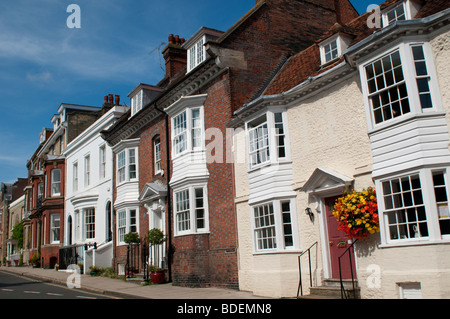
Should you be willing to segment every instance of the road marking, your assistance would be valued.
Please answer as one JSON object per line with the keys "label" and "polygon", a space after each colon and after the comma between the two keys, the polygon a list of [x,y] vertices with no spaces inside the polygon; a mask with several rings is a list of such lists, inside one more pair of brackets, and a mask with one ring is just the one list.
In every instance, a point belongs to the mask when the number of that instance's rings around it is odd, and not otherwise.
{"label": "road marking", "polygon": [[84,296],[76,296],[77,298],[92,299],[98,299],[96,297]]}
{"label": "road marking", "polygon": [[5,289],[7,288],[3,289],[0,289],[4,291],[8,291],[11,292],[15,290],[10,289]]}
{"label": "road marking", "polygon": [[34,291],[24,291],[24,293],[35,294],[40,294],[40,292]]}
{"label": "road marking", "polygon": [[57,293],[46,293],[47,295],[56,296],[63,296],[63,294]]}

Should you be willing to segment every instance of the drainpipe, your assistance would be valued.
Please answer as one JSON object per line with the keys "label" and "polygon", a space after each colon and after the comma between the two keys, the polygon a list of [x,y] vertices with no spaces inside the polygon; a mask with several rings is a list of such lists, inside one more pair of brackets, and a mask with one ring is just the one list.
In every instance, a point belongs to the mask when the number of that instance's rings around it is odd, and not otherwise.
{"label": "drainpipe", "polygon": [[168,268],[169,282],[173,281],[172,280],[172,271],[171,267],[172,257],[172,212],[171,195],[170,184],[169,186],[170,178],[170,157],[169,146],[170,148],[169,141],[170,138],[169,133],[169,115],[164,111],[159,108],[155,102],[155,109],[165,116],[165,124],[166,134],[165,138],[166,142],[166,168],[167,190],[167,208],[168,234],[168,247],[167,245]]}

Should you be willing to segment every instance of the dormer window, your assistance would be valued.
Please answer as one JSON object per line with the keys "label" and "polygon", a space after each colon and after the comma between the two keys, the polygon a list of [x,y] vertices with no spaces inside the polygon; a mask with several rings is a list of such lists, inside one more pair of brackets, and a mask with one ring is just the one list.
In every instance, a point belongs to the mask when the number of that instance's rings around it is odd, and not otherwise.
{"label": "dormer window", "polygon": [[132,116],[142,109],[143,103],[142,104],[143,98],[143,91],[141,90],[137,92],[137,94],[132,97],[131,98],[131,114]]}
{"label": "dormer window", "polygon": [[402,3],[389,11],[386,13],[387,25],[389,25],[395,22],[396,21],[406,20],[406,15],[405,11],[404,4]]}
{"label": "dormer window", "polygon": [[204,27],[203,27],[193,35],[191,39],[187,40],[182,46],[187,50],[187,72],[191,71],[207,59],[208,57],[205,46],[205,43],[210,40],[214,40],[221,36],[223,32],[216,30]]}
{"label": "dormer window", "polygon": [[383,28],[393,24],[397,21],[401,21],[413,19],[419,10],[421,5],[413,1],[409,0],[405,0],[399,4],[397,4],[388,8],[382,12]]}
{"label": "dormer window", "polygon": [[188,72],[195,68],[198,65],[204,61],[205,59],[206,54],[204,46],[204,37],[202,37],[199,41],[192,46],[188,51]]}
{"label": "dormer window", "polygon": [[349,38],[339,33],[319,44],[321,60],[322,65],[326,64],[335,60],[341,57],[343,53],[348,47],[350,42]]}
{"label": "dormer window", "polygon": [[335,40],[331,42],[324,46],[325,60],[325,62],[328,62],[335,59],[339,56],[338,51],[337,43],[337,39],[335,39]]}

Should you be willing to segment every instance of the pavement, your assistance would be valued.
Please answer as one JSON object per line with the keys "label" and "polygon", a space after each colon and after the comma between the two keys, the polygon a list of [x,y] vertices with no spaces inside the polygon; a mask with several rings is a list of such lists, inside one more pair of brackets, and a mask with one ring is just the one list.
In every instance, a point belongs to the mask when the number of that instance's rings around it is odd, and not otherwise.
{"label": "pavement", "polygon": [[96,293],[125,298],[142,299],[226,299],[268,299],[268,298],[256,296],[249,292],[220,288],[192,288],[175,286],[171,283],[160,284],[156,285],[142,285],[138,283],[107,277],[93,277],[89,275],[81,274],[77,279],[74,274],[64,271],[57,271],[53,269],[33,268],[28,266],[18,267],[6,267],[2,266],[0,271],[6,272],[47,282],[67,285],[69,278],[69,285],[80,284],[79,288],[88,290]]}

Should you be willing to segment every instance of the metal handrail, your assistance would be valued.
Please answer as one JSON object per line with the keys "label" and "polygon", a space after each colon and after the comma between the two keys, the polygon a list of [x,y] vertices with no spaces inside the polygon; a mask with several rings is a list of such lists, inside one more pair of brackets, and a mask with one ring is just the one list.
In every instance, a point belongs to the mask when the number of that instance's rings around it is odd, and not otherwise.
{"label": "metal handrail", "polygon": [[312,247],[318,244],[318,241],[317,241],[311,245],[308,249],[304,251],[298,256],[299,270],[299,284],[297,294],[297,299],[299,296],[300,291],[301,292],[301,296],[303,296],[302,277],[301,268],[301,257],[306,253],[308,253],[309,266],[310,282],[310,289],[312,286],[312,281],[311,262],[311,256],[310,251]]}
{"label": "metal handrail", "polygon": [[356,299],[356,293],[354,277],[352,263],[352,258],[350,252],[349,254],[350,248],[354,248],[353,247],[358,240],[357,238],[338,258],[339,268],[340,283],[341,291],[341,299],[348,299],[349,296],[346,291],[344,287],[342,276],[341,265],[341,259],[347,252],[349,257],[350,268],[352,283],[353,298]]}

